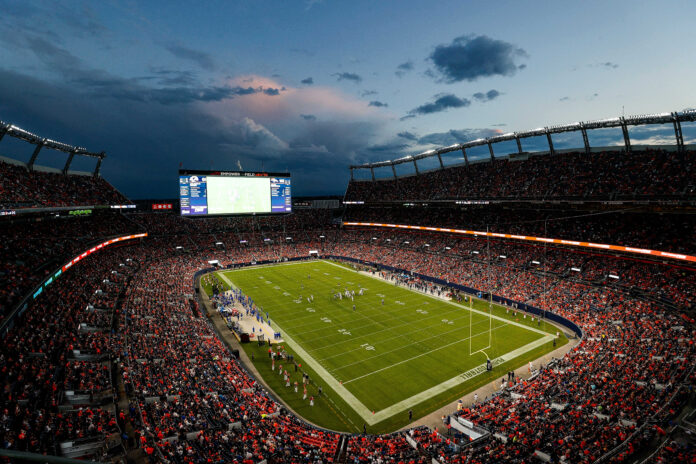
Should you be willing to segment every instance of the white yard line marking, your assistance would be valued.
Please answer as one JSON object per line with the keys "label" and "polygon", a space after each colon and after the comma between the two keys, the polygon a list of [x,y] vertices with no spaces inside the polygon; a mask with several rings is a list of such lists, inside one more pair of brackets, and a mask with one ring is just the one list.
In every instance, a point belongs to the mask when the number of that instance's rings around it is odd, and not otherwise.
{"label": "white yard line marking", "polygon": [[[394,367],[413,360],[441,350],[462,342],[469,340],[470,337],[466,337],[447,344],[431,350],[401,361],[379,369],[344,382],[344,384],[348,384],[352,382],[372,375]],[[480,335],[487,332],[481,332],[472,336]],[[507,323],[496,328],[504,327]],[[445,333],[440,335],[446,335]]]}
{"label": "white yard line marking", "polygon": [[[405,337],[419,332],[431,330],[435,324],[433,325],[410,332],[399,334],[393,337],[383,338],[379,339],[380,343],[387,341]],[[464,330],[460,327],[447,332],[437,334],[431,337],[419,340],[411,340],[410,343],[421,343],[431,339],[440,337],[447,334]],[[360,361],[350,364],[342,365],[337,369],[341,369],[367,360],[373,359],[382,355],[405,348],[407,346],[402,346],[396,349],[385,352],[373,357],[364,359]],[[323,358],[320,361],[331,359],[355,351],[360,350],[360,348],[356,348],[351,350],[343,351],[337,354]],[[335,346],[342,343],[353,342],[359,339],[367,336],[356,337],[347,340],[335,343],[330,346]],[[473,324],[475,325],[488,322],[484,320]],[[368,335],[371,336],[375,334],[373,333]]]}
{"label": "white yard line marking", "polygon": [[[461,332],[461,328],[459,328],[445,332],[442,332],[430,337],[420,340],[414,340],[409,344],[384,352],[380,352],[374,356],[363,359],[352,363],[339,366],[335,369],[340,371],[341,369],[375,359],[387,354],[398,351],[402,349],[434,339],[439,338],[452,333]],[[328,358],[323,358],[322,361],[330,358],[337,357],[349,352],[359,350],[360,348],[344,352]],[[473,337],[487,333],[486,331],[472,335]],[[504,327],[507,323],[494,328],[494,330]],[[468,340],[469,336],[460,340],[463,341]],[[384,341],[389,339],[381,339],[380,342]],[[487,321],[481,321],[481,323],[485,323]],[[436,349],[442,348],[441,346]]]}
{"label": "white yard line marking", "polygon": [[[508,320],[502,317],[490,314],[486,312],[460,305],[449,300],[447,300],[425,293],[418,292],[405,287],[398,287],[400,288],[422,296],[449,304],[459,308],[469,310],[484,316],[489,316],[494,319],[543,335],[548,335],[548,333],[538,329],[513,321]],[[388,282],[378,277],[367,275],[365,276],[384,282]],[[326,263],[346,269],[331,262]],[[356,270],[351,272],[357,272]]]}
{"label": "white yard line marking", "polygon": [[[377,423],[405,410],[471,379],[487,371],[484,363],[470,370],[431,388],[403,400],[377,412],[369,418],[362,417],[371,424]],[[554,338],[553,334],[541,338],[497,358],[496,359],[497,363],[507,362],[528,352],[548,342]],[[374,422],[369,422],[370,418]]]}
{"label": "white yard line marking", "polygon": [[[271,324],[275,331],[283,330],[285,342],[337,392],[356,412],[368,425],[373,425],[424,401],[471,379],[485,372],[485,364],[476,367],[451,379],[450,379],[374,413],[370,410],[338,380],[334,378],[324,366],[316,360],[296,342],[280,327],[273,320]],[[554,336],[540,330],[512,321],[494,315],[490,315],[494,319],[502,321],[507,325],[513,325],[543,335],[543,337],[497,358],[496,362],[507,362],[552,340]],[[446,300],[427,294],[400,287],[420,295],[450,304],[460,309],[469,310],[484,316],[490,316],[486,312],[468,308]],[[328,261],[321,262],[332,265],[351,272],[358,272]],[[304,261],[294,263],[280,263],[276,265],[306,264]],[[233,272],[250,268],[235,269],[224,272]],[[386,282],[380,278],[367,275],[369,277]],[[230,285],[228,278],[222,277]]]}

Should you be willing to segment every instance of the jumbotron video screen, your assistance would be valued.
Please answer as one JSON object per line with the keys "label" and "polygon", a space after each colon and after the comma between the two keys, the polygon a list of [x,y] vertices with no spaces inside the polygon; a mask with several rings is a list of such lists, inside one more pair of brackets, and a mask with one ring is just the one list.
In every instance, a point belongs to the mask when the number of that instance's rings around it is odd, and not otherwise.
{"label": "jumbotron video screen", "polygon": [[290,213],[292,209],[291,190],[291,178],[289,173],[198,171],[181,170],[179,174],[179,187],[181,211],[182,216],[232,215],[257,214]]}

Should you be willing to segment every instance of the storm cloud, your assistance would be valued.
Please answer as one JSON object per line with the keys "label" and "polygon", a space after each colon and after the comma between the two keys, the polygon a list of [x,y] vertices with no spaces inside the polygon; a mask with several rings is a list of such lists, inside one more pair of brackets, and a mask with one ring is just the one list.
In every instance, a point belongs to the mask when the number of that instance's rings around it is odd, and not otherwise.
{"label": "storm cloud", "polygon": [[480,78],[496,76],[512,76],[520,69],[519,60],[529,56],[526,51],[510,43],[483,35],[477,36],[461,36],[454,39],[450,44],[438,45],[429,57],[435,68],[438,79],[449,84],[463,81],[474,81]]}

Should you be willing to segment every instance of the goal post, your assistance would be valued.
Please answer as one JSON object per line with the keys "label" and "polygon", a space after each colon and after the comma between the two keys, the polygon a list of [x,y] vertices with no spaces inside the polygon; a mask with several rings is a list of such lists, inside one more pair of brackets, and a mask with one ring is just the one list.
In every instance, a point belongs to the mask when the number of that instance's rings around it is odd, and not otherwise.
{"label": "goal post", "polygon": [[[484,350],[489,350],[492,346],[492,294],[490,294],[490,299],[489,299],[487,316],[488,320],[487,328],[484,332],[478,333],[474,332],[473,316],[474,312],[473,305],[473,296],[469,295],[469,313],[470,317],[469,324],[469,357],[479,353],[482,353],[488,357]],[[486,346],[480,347],[476,346],[473,341],[474,337],[484,336],[488,334]]]}

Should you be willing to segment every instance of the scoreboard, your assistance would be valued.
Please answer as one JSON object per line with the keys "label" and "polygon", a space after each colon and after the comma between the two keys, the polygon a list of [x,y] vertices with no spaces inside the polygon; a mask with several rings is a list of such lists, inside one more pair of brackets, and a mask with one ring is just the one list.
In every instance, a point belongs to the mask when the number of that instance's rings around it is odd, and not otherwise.
{"label": "scoreboard", "polygon": [[237,171],[228,172],[220,171],[195,171],[181,170],[179,174],[179,187],[181,211],[181,215],[188,216],[289,213],[292,209],[291,184],[291,177],[289,173],[243,172]]}

